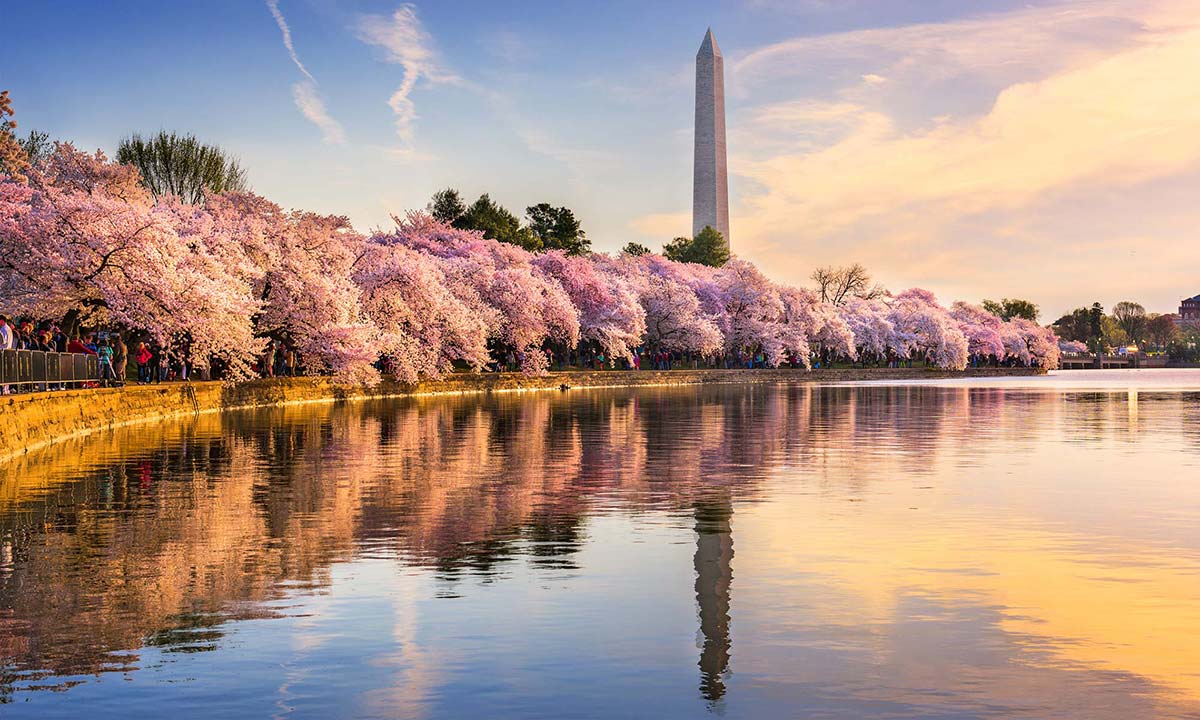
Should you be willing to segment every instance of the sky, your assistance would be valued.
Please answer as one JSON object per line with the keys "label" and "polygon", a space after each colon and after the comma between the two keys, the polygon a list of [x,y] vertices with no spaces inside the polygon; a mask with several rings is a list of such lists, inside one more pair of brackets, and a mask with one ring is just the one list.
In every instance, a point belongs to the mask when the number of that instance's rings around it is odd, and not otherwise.
{"label": "sky", "polygon": [[485,192],[516,212],[541,201],[573,208],[597,251],[613,252],[632,240],[654,248],[690,231],[694,56],[710,25],[725,56],[732,249],[778,281],[805,286],[814,267],[862,262],[888,288],[928,287],[945,301],[1021,296],[1040,304],[1046,323],[1076,306],[1136,299],[1153,312],[1174,312],[1180,299],[1200,292],[1200,0],[1094,0],[1015,2],[1000,0],[673,0],[596,2],[444,0],[407,3],[368,0],[75,1],[6,2],[5,25],[15,28],[0,64],[0,88],[10,89],[21,130],[40,129],[80,147],[113,153],[121,136],[163,129],[193,133],[238,155],[255,190],[286,207],[347,215],[361,231],[391,227],[391,215],[424,207],[435,190],[455,186],[469,200]]}

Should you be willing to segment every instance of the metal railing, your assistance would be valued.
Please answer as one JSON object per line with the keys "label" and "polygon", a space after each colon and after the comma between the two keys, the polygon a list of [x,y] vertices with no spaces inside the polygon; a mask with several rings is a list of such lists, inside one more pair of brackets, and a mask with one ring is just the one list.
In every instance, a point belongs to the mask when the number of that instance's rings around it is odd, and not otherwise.
{"label": "metal railing", "polygon": [[0,354],[0,385],[18,391],[41,391],[60,388],[81,387],[88,383],[96,383],[100,380],[98,357],[93,355],[78,353],[64,353],[29,350],[2,350]]}

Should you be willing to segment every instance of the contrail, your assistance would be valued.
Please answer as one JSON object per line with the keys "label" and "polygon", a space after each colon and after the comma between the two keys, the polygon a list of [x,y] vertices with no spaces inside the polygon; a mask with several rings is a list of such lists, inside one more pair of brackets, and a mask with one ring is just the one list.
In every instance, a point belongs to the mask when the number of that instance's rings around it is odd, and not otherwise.
{"label": "contrail", "polygon": [[283,42],[293,62],[307,78],[316,84],[315,78],[309,72],[298,57],[293,45],[289,26],[279,9],[277,0],[266,0],[267,5],[281,31],[283,38]]}

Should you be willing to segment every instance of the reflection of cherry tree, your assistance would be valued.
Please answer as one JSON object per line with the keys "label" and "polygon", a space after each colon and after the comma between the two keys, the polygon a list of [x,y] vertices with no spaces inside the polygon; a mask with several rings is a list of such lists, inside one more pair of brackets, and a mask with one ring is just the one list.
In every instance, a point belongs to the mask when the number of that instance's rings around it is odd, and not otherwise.
{"label": "reflection of cherry tree", "polygon": [[[902,467],[920,468],[937,461],[946,434],[937,429],[947,421],[978,427],[1003,417],[987,411],[1001,396],[946,394],[936,388],[715,387],[702,388],[375,401],[349,406],[290,407],[224,417],[206,416],[182,425],[177,438],[123,430],[117,441],[100,436],[46,452],[40,465],[26,457],[21,473],[34,479],[26,499],[8,499],[0,508],[0,532],[12,561],[0,580],[0,637],[17,666],[63,673],[96,672],[118,651],[138,649],[146,637],[185,642],[179,627],[210,625],[256,609],[246,604],[280,596],[280,584],[326,585],[332,564],[352,558],[362,548],[388,548],[405,564],[435,569],[449,583],[462,573],[501,573],[504,563],[567,564],[586,536],[583,528],[592,513],[613,511],[733,512],[737,504],[756,501],[763,481],[780,462],[817,474],[850,463],[855,482],[870,483],[878,459],[854,450],[865,436]],[[719,621],[727,571],[716,567],[715,584],[696,589],[717,601],[714,653],[722,646]],[[911,417],[925,417],[925,432],[908,432]],[[82,477],[74,464],[82,457],[97,464]]]}

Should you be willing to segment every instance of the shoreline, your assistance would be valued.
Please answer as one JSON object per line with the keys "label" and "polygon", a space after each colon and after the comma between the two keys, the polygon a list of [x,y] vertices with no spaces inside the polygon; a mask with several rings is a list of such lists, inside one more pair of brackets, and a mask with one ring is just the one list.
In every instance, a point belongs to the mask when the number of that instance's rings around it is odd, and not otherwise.
{"label": "shoreline", "polygon": [[755,384],[788,382],[831,383],[985,377],[1035,376],[1045,374],[1044,370],[1023,368],[973,368],[959,372],[922,368],[855,368],[818,370],[788,369],[750,369],[603,371],[581,370],[554,372],[541,376],[528,376],[518,373],[460,373],[413,384],[385,381],[374,387],[339,385],[324,377],[303,377],[254,380],[231,385],[215,381],[40,392],[0,397],[0,464],[61,442],[106,430],[186,416],[245,409],[375,399],[537,391],[560,391],[609,388],[658,387],[712,384]]}

